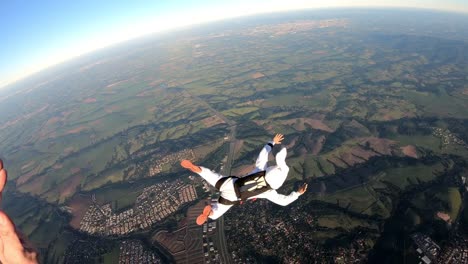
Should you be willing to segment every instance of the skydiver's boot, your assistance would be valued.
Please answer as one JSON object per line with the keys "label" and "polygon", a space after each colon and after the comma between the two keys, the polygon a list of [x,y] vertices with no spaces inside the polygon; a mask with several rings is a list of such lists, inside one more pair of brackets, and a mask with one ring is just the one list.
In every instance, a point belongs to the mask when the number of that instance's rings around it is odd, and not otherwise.
{"label": "skydiver's boot", "polygon": [[202,214],[197,217],[196,221],[197,225],[202,225],[207,221],[208,217],[212,211],[212,207],[210,205],[206,205],[208,206],[205,206]]}
{"label": "skydiver's boot", "polygon": [[185,168],[195,173],[199,173],[203,170],[198,166],[194,165],[191,161],[187,160],[183,160],[181,161],[181,165],[184,169]]}
{"label": "skydiver's boot", "polygon": [[281,151],[278,152],[275,158],[277,166],[281,169],[282,168],[288,168],[285,161],[287,154],[287,152],[286,148],[282,148]]}

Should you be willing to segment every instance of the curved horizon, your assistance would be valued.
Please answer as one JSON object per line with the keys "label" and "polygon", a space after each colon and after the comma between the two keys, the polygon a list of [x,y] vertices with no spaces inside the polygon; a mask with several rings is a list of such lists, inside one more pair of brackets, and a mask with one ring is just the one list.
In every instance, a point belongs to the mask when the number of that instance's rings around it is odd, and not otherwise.
{"label": "curved horizon", "polygon": [[[273,1],[269,3],[258,2],[254,4],[243,4],[230,6],[226,5],[183,10],[175,13],[168,13],[155,18],[143,18],[135,23],[129,24],[122,28],[119,23],[109,26],[113,29],[105,34],[88,31],[81,36],[81,42],[61,46],[58,50],[52,49],[49,53],[39,50],[34,54],[38,58],[27,63],[21,64],[11,69],[5,65],[0,65],[0,90],[8,87],[35,74],[85,55],[132,40],[158,33],[168,32],[188,27],[242,17],[274,13],[315,10],[350,9],[388,9],[393,8],[456,13],[461,14],[468,14],[468,4],[462,4],[460,0],[450,4],[444,4],[437,0],[431,1],[432,5],[421,6],[410,3],[404,4],[378,3],[371,5],[365,4],[366,1],[360,1],[356,4],[343,6],[342,2],[354,2],[352,1],[332,1],[326,5],[312,4],[300,0],[287,2]],[[109,27],[104,27],[105,31]],[[268,8],[264,7],[266,3]],[[3,70],[5,67],[8,71]]]}

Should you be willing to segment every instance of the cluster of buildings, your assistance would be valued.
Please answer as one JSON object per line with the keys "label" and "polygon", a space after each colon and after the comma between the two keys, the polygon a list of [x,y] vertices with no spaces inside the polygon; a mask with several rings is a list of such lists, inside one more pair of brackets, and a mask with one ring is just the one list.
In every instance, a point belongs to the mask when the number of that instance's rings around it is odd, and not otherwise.
{"label": "cluster of buildings", "polygon": [[177,152],[173,154],[167,155],[161,158],[156,161],[152,161],[150,166],[149,169],[149,175],[147,176],[151,177],[163,171],[163,166],[167,164],[171,164],[181,160],[186,159],[192,160],[196,157],[195,156],[192,149],[184,149],[184,150]]}
{"label": "cluster of buildings", "polygon": [[468,263],[468,238],[463,238],[457,237],[453,239],[453,241],[448,246],[444,247],[439,258],[439,262],[437,263],[446,264],[457,264]]}
{"label": "cluster of buildings", "polygon": [[449,264],[463,264],[468,263],[468,238],[461,237],[457,236],[452,237],[448,245],[441,249],[441,247],[428,236],[420,233],[416,233],[411,236],[414,242],[417,247],[417,251],[422,262],[426,264],[434,263]]}
{"label": "cluster of buildings", "polygon": [[444,129],[436,127],[432,127],[433,131],[433,135],[437,137],[441,138],[443,146],[444,145],[448,145],[453,143],[456,144],[467,147],[468,149],[468,147],[464,141],[453,134],[448,129]]}
{"label": "cluster of buildings", "polygon": [[80,230],[87,233],[91,234],[108,236],[109,235],[125,235],[137,230],[149,228],[153,224],[164,219],[171,214],[177,211],[182,204],[197,200],[196,188],[192,185],[187,185],[179,180],[171,182],[165,182],[147,187],[142,192],[137,198],[133,207],[117,214],[113,213],[112,209],[110,204],[101,205],[95,204],[91,205],[88,209],[80,223]]}
{"label": "cluster of buildings", "polygon": [[204,255],[205,263],[213,263],[211,264],[221,263],[220,255],[217,249],[213,243],[212,238],[208,235],[213,235],[214,231],[216,228],[216,222],[214,221],[208,221],[203,224],[203,251]]}
{"label": "cluster of buildings", "polygon": [[207,243],[208,242],[204,241],[203,246],[205,261],[205,263],[209,263],[214,264],[221,263],[221,261],[220,256],[218,251],[214,246],[213,242],[211,241]]}
{"label": "cluster of buildings", "polygon": [[137,240],[128,240],[126,241],[121,241],[120,245],[119,264],[147,263],[158,264],[162,263],[161,259],[154,254],[153,252],[145,250],[141,242]]}
{"label": "cluster of buildings", "polygon": [[196,191],[193,185],[188,185],[179,189],[179,199],[181,203],[187,203],[195,200],[197,197]]}
{"label": "cluster of buildings", "polygon": [[365,260],[370,248],[363,239],[357,239],[353,241],[352,241],[350,245],[346,248],[342,247],[338,248],[336,252],[333,252],[333,257],[334,263],[361,263]]}
{"label": "cluster of buildings", "polygon": [[266,256],[273,256],[283,263],[362,263],[366,262],[368,254],[372,246],[359,236],[358,236],[346,246],[331,251],[325,248],[317,241],[317,237],[321,231],[321,227],[317,224],[317,217],[304,210],[298,210],[297,206],[291,205],[286,214],[277,213],[273,214],[268,210],[272,205],[265,201],[258,200],[252,203],[248,202],[237,208],[233,208],[226,213],[225,225],[228,247],[232,252],[232,257],[235,263],[255,263],[255,254],[260,254]]}
{"label": "cluster of buildings", "polygon": [[440,247],[429,237],[428,236],[421,233],[416,233],[411,236],[413,240],[417,247],[417,252],[421,255],[421,259],[424,263],[428,264],[436,261],[438,257],[440,251]]}
{"label": "cluster of buildings", "polygon": [[57,256],[53,257],[54,261],[51,259],[47,258],[49,261],[46,263],[62,263],[73,264],[94,263],[98,260],[105,254],[110,252],[114,245],[107,240],[102,238],[90,239],[82,239],[82,237],[77,237],[73,236],[72,239],[71,243],[67,245],[64,254],[61,256]]}

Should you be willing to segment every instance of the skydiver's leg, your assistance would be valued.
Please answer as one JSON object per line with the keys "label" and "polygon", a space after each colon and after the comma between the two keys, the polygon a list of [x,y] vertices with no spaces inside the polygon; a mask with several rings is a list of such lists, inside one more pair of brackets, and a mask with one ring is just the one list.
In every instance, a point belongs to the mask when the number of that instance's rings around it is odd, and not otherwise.
{"label": "skydiver's leg", "polygon": [[198,174],[202,177],[211,185],[215,187],[217,181],[224,177],[226,177],[222,175],[212,171],[211,170],[204,167],[199,167],[201,168],[201,172],[199,173]]}
{"label": "skydiver's leg", "polygon": [[209,215],[212,214],[212,207],[209,205],[208,205],[204,207],[203,211],[196,219],[197,226],[198,225],[203,225],[207,220]]}
{"label": "skydiver's leg", "polygon": [[181,166],[195,173],[199,173],[201,172],[201,168],[198,166],[194,164],[189,160],[182,160],[180,164],[181,164]]}
{"label": "skydiver's leg", "polygon": [[[231,201],[235,201],[238,199],[234,187],[233,180],[234,179],[230,178],[221,186],[220,190],[220,194],[223,198],[228,200]],[[222,204],[218,202],[215,202],[211,204],[212,209],[212,213],[208,217],[214,220],[218,218],[221,216],[232,207],[232,205],[228,205]]]}
{"label": "skydiver's leg", "polygon": [[[222,204],[218,202],[215,202],[210,205],[206,206],[201,214],[197,217],[196,221],[199,226],[206,222],[207,218],[216,219],[223,215],[227,211],[233,206],[229,205]],[[230,178],[220,187],[221,196],[226,199],[232,201],[237,201],[237,196],[232,182],[232,178]],[[206,168],[201,167],[204,169]]]}
{"label": "skydiver's leg", "polygon": [[224,177],[224,176],[214,172],[206,168],[199,166],[195,165],[191,162],[188,160],[184,160],[181,162],[181,166],[192,171],[193,172],[198,174],[202,177],[210,184],[215,187],[216,182],[220,179]]}
{"label": "skydiver's leg", "polygon": [[209,216],[209,218],[214,220],[220,217],[221,216],[230,209],[233,205],[226,205],[216,202],[211,204],[212,209],[212,213]]}
{"label": "skydiver's leg", "polygon": [[203,225],[207,220],[209,218],[213,220],[217,219],[230,209],[233,205],[227,205],[221,204],[216,202],[210,205],[205,206],[203,212],[197,217],[196,222],[199,225]]}
{"label": "skydiver's leg", "polygon": [[[236,201],[238,198],[234,188],[234,186],[232,178],[230,178],[221,186],[220,190],[220,194],[223,198],[228,200],[231,201]],[[226,212],[232,207],[232,205],[228,205],[222,204],[218,202],[215,202],[211,204],[212,209],[212,213],[208,217],[214,220],[218,218],[224,214]]]}

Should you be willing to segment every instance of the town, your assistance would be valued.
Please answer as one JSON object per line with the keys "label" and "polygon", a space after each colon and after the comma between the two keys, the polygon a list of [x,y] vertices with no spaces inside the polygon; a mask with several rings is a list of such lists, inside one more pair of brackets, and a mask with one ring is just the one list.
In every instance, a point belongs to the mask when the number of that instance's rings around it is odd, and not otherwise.
{"label": "town", "polygon": [[130,240],[126,241],[121,241],[120,245],[119,264],[147,263],[151,263],[158,264],[162,263],[161,259],[152,252],[144,249],[144,248],[141,242],[137,240]]}
{"label": "town", "polygon": [[433,131],[433,133],[432,134],[437,137],[441,138],[443,146],[444,145],[445,146],[451,144],[456,144],[466,147],[464,148],[468,148],[468,145],[461,139],[452,133],[448,129],[444,129],[436,127],[432,127]]}
{"label": "town", "polygon": [[95,235],[110,236],[126,235],[137,230],[141,230],[149,228],[155,223],[164,219],[171,214],[175,212],[184,204],[193,201],[197,199],[197,194],[194,186],[186,184],[179,180],[171,182],[165,182],[144,188],[142,192],[137,198],[133,207],[117,214],[112,211],[111,204],[99,205],[95,203],[89,207],[86,213],[80,223],[80,231]]}
{"label": "town", "polygon": [[157,174],[162,172],[165,165],[167,164],[171,164],[177,161],[179,161],[183,159],[188,159],[193,160],[195,157],[192,149],[185,149],[176,153],[167,155],[157,160],[157,162],[153,160],[149,160],[151,165],[150,165],[148,177],[151,177],[156,175]]}
{"label": "town", "polygon": [[238,208],[231,209],[226,215],[226,226],[228,246],[232,251],[231,257],[235,263],[256,263],[256,259],[252,259],[252,252],[259,252],[265,256],[278,256],[277,261],[284,263],[297,263],[303,261],[309,263],[362,263],[367,259],[367,255],[372,246],[365,240],[365,236],[357,236],[346,246],[339,247],[334,250],[329,250],[324,247],[317,240],[317,234],[325,229],[317,225],[317,217],[306,211],[298,210],[298,205],[291,205],[287,214],[277,213],[271,216],[271,211],[267,212],[274,206],[267,201],[261,201],[249,202]]}
{"label": "town", "polygon": [[215,237],[216,221],[211,221],[209,222],[205,222],[203,225],[203,250],[205,259],[205,263],[221,263],[219,254],[218,250],[214,244],[213,239],[214,235]]}
{"label": "town", "polygon": [[417,248],[417,251],[422,262],[427,264],[432,263],[468,263],[468,238],[461,236],[456,234],[452,236],[447,244],[442,248],[428,236],[424,234],[420,233],[416,233],[411,236]]}

